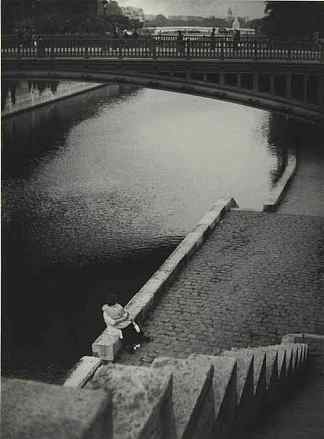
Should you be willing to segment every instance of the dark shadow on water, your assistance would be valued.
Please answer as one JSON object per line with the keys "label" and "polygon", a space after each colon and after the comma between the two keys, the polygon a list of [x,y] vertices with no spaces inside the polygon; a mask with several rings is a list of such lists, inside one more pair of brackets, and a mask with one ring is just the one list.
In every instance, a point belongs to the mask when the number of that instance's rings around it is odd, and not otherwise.
{"label": "dark shadow on water", "polygon": [[154,248],[149,248],[127,254],[113,260],[99,261],[81,267],[60,265],[48,266],[40,272],[32,274],[23,258],[19,258],[19,247],[12,247],[12,240],[2,242],[4,251],[2,271],[4,275],[2,279],[2,306],[3,312],[2,363],[2,371],[4,375],[53,382],[60,382],[66,373],[81,356],[90,354],[91,344],[104,328],[101,307],[113,293],[117,294],[121,303],[125,304],[141,287],[172,251],[181,238],[167,240]]}

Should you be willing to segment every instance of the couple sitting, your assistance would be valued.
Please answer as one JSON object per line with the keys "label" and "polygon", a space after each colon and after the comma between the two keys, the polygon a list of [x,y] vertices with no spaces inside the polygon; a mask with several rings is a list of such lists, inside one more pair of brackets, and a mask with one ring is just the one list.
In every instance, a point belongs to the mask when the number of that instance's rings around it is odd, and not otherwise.
{"label": "couple sitting", "polygon": [[139,326],[130,316],[128,312],[117,301],[114,296],[108,303],[102,306],[103,316],[105,322],[108,328],[112,327],[119,330],[120,338],[122,340],[123,344],[128,352],[132,353],[141,346],[141,343],[151,341],[151,337],[145,336],[142,330]]}

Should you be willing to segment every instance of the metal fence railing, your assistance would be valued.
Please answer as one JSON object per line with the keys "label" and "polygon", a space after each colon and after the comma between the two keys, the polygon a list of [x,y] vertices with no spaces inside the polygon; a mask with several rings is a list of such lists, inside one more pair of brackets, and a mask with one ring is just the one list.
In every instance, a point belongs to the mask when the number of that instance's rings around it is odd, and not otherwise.
{"label": "metal fence railing", "polygon": [[301,62],[324,62],[324,49],[323,45],[306,42],[284,42],[261,39],[242,38],[238,41],[227,37],[220,38],[204,37],[179,39],[175,37],[155,36],[157,37],[119,38],[54,35],[44,35],[26,40],[19,40],[15,35],[4,35],[2,39],[1,53],[3,58],[18,57],[99,57],[124,58],[175,58],[242,59],[267,60],[281,60]]}

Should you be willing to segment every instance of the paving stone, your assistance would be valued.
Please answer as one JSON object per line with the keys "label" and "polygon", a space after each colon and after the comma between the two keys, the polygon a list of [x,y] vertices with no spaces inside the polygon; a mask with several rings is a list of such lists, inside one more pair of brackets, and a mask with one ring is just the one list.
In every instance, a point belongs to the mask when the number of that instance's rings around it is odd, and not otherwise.
{"label": "paving stone", "polygon": [[221,350],[237,347],[254,347],[280,343],[282,336],[288,333],[303,332],[324,333],[324,298],[322,292],[321,273],[323,269],[324,239],[324,218],[262,213],[236,210],[228,213],[209,236],[207,240],[162,293],[158,306],[147,314],[143,327],[146,333],[153,337],[153,341],[145,345],[133,355],[123,352],[116,361],[128,364],[150,364],[156,356],[174,356],[180,358],[185,358],[192,353],[213,355]]}

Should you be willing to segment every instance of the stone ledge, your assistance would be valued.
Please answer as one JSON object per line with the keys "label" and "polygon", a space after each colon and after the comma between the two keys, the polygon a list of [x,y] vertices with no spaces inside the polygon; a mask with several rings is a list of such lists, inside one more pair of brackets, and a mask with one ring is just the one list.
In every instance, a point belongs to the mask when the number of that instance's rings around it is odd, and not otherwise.
{"label": "stone ledge", "polygon": [[198,354],[191,354],[189,359],[201,358],[205,362],[210,363],[214,368],[213,384],[214,404],[214,420],[213,433],[215,437],[227,437],[233,427],[233,423],[235,419],[236,408],[237,404],[237,363],[234,358],[226,357],[220,355],[216,356],[210,356]]}
{"label": "stone ledge", "polygon": [[2,434],[5,439],[44,439],[93,439],[112,438],[112,421],[111,417],[112,409],[110,392],[66,388],[66,387],[36,382],[2,378]]}
{"label": "stone ledge", "polygon": [[272,190],[270,195],[265,203],[263,207],[263,211],[268,212],[272,212],[276,210],[282,199],[288,184],[296,172],[297,164],[295,152],[294,154],[290,154],[288,158],[288,162],[284,172],[280,179],[276,184],[276,185]]}
{"label": "stone ledge", "polygon": [[[186,261],[203,243],[207,236],[207,229],[212,230],[225,214],[229,210],[237,205],[234,199],[221,200],[214,204],[204,217],[200,220],[195,228],[191,231],[171,254],[152,277],[148,281],[133,297],[128,303],[126,307],[132,318],[141,320],[145,318],[146,313],[152,306],[157,295],[165,285],[172,274],[176,272]],[[152,283],[156,281],[156,285]]]}
{"label": "stone ledge", "polygon": [[214,420],[214,400],[212,383],[214,371],[213,365],[202,356],[198,356],[185,359],[179,359],[164,357],[156,358],[151,365],[152,369],[161,372],[170,372],[173,376],[173,387],[172,400],[175,419],[175,438],[178,439],[184,438],[197,439],[204,437],[208,438],[212,431]]}
{"label": "stone ledge", "polygon": [[67,379],[65,380],[64,385],[66,387],[81,387],[93,376],[95,372],[102,363],[101,359],[96,357],[84,356],[80,360],[75,366],[75,367],[71,372]]}
{"label": "stone ledge", "polygon": [[93,355],[98,357],[105,361],[113,361],[121,346],[120,334],[119,331],[112,327],[110,328],[106,328],[102,334],[96,339],[92,345],[92,349]]}
{"label": "stone ledge", "polygon": [[[165,418],[171,412],[167,409],[170,405],[172,390],[172,375],[167,371],[160,371],[147,367],[128,366],[117,364],[108,364],[110,365],[100,367],[91,380],[86,386],[87,389],[102,389],[111,392],[112,396],[113,416],[113,439],[120,439],[131,438],[138,439],[163,439],[164,423],[170,423],[170,418]],[[103,435],[101,439],[106,438]]]}

